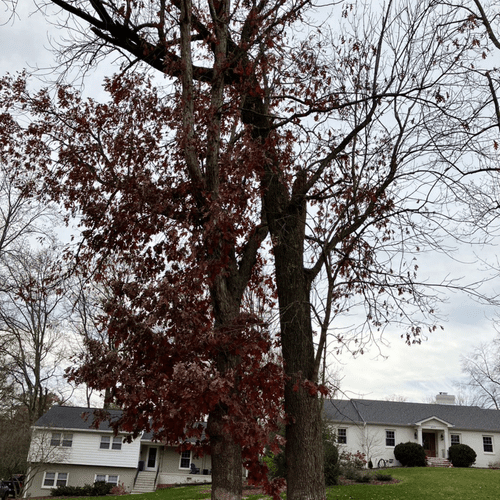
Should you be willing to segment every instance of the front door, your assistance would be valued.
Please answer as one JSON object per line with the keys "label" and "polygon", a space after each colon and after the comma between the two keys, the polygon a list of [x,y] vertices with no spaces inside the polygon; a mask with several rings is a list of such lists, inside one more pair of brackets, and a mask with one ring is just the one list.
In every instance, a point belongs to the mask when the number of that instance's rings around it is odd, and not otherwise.
{"label": "front door", "polygon": [[430,457],[436,457],[436,437],[435,433],[428,433],[424,432],[422,435],[423,441],[423,446],[427,456]]}
{"label": "front door", "polygon": [[156,470],[158,448],[156,447],[149,447],[147,460],[146,467],[147,470]]}

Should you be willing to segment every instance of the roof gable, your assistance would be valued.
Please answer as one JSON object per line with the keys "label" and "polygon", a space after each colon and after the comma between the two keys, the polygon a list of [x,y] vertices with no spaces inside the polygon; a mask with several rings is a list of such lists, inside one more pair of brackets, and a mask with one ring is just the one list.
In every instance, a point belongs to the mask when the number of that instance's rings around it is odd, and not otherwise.
{"label": "roof gable", "polygon": [[451,423],[439,418],[435,416],[431,416],[431,417],[426,418],[418,422],[415,422],[416,425],[420,425],[420,426],[424,425],[427,427],[441,427],[445,426],[450,427],[454,427],[454,424],[451,424]]}

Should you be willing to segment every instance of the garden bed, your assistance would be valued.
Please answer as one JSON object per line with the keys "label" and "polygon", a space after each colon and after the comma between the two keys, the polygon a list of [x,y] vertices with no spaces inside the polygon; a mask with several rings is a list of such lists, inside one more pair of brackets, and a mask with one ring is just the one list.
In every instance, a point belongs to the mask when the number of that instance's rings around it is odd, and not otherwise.
{"label": "garden bed", "polygon": [[350,485],[359,485],[363,484],[372,485],[387,485],[396,484],[400,482],[400,480],[398,479],[392,478],[391,480],[387,481],[380,481],[373,478],[370,482],[364,483],[353,480],[351,480],[341,476],[339,479],[339,485],[343,486]]}

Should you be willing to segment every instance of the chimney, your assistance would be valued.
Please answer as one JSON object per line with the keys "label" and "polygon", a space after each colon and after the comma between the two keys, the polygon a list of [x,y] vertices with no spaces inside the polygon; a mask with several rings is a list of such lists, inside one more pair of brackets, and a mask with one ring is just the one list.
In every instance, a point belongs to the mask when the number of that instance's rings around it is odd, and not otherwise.
{"label": "chimney", "polygon": [[455,403],[455,396],[453,395],[448,395],[448,393],[444,392],[440,392],[436,397],[436,404],[454,405]]}

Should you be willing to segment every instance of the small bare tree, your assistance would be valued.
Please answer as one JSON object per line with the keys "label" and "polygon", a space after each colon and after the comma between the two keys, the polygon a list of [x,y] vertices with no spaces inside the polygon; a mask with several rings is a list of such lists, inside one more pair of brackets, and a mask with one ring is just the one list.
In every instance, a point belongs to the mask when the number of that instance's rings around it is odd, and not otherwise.
{"label": "small bare tree", "polygon": [[22,491],[26,491],[32,483],[38,472],[44,469],[51,464],[60,464],[67,461],[71,452],[71,447],[66,445],[72,438],[72,434],[53,433],[49,430],[37,428],[33,433],[28,455],[28,466]]}
{"label": "small bare tree", "polygon": [[500,367],[499,358],[500,350],[498,340],[488,343],[484,343],[477,346],[469,353],[461,357],[462,372],[466,375],[467,380],[463,385],[474,395],[474,399],[473,403],[483,408],[489,408],[500,409]]}
{"label": "small bare tree", "polygon": [[[2,262],[4,286],[0,294],[0,355],[4,362],[3,368],[14,389],[14,396],[27,410],[29,422],[32,423],[43,414],[53,403],[58,380],[63,374],[63,366],[68,357],[67,344],[63,341],[65,313],[62,307],[63,296],[64,273],[54,248],[31,250],[26,248],[5,256]],[[59,399],[67,399],[62,394]]]}
{"label": "small bare tree", "polygon": [[[0,123],[0,142],[2,146],[0,150],[0,258],[7,254],[11,254],[26,245],[26,240],[36,238],[53,240],[53,226],[60,220],[60,216],[54,205],[46,202],[41,203],[36,194],[37,178],[22,168],[22,156],[20,152],[26,145],[27,138],[19,124],[6,114],[1,114]],[[0,103],[0,114],[4,106]]]}
{"label": "small bare tree", "polygon": [[360,426],[358,430],[360,434],[362,446],[362,451],[365,455],[368,462],[372,461],[377,457],[381,457],[382,453],[385,449],[384,442],[382,437],[380,433],[375,430],[369,428],[365,425]]}

